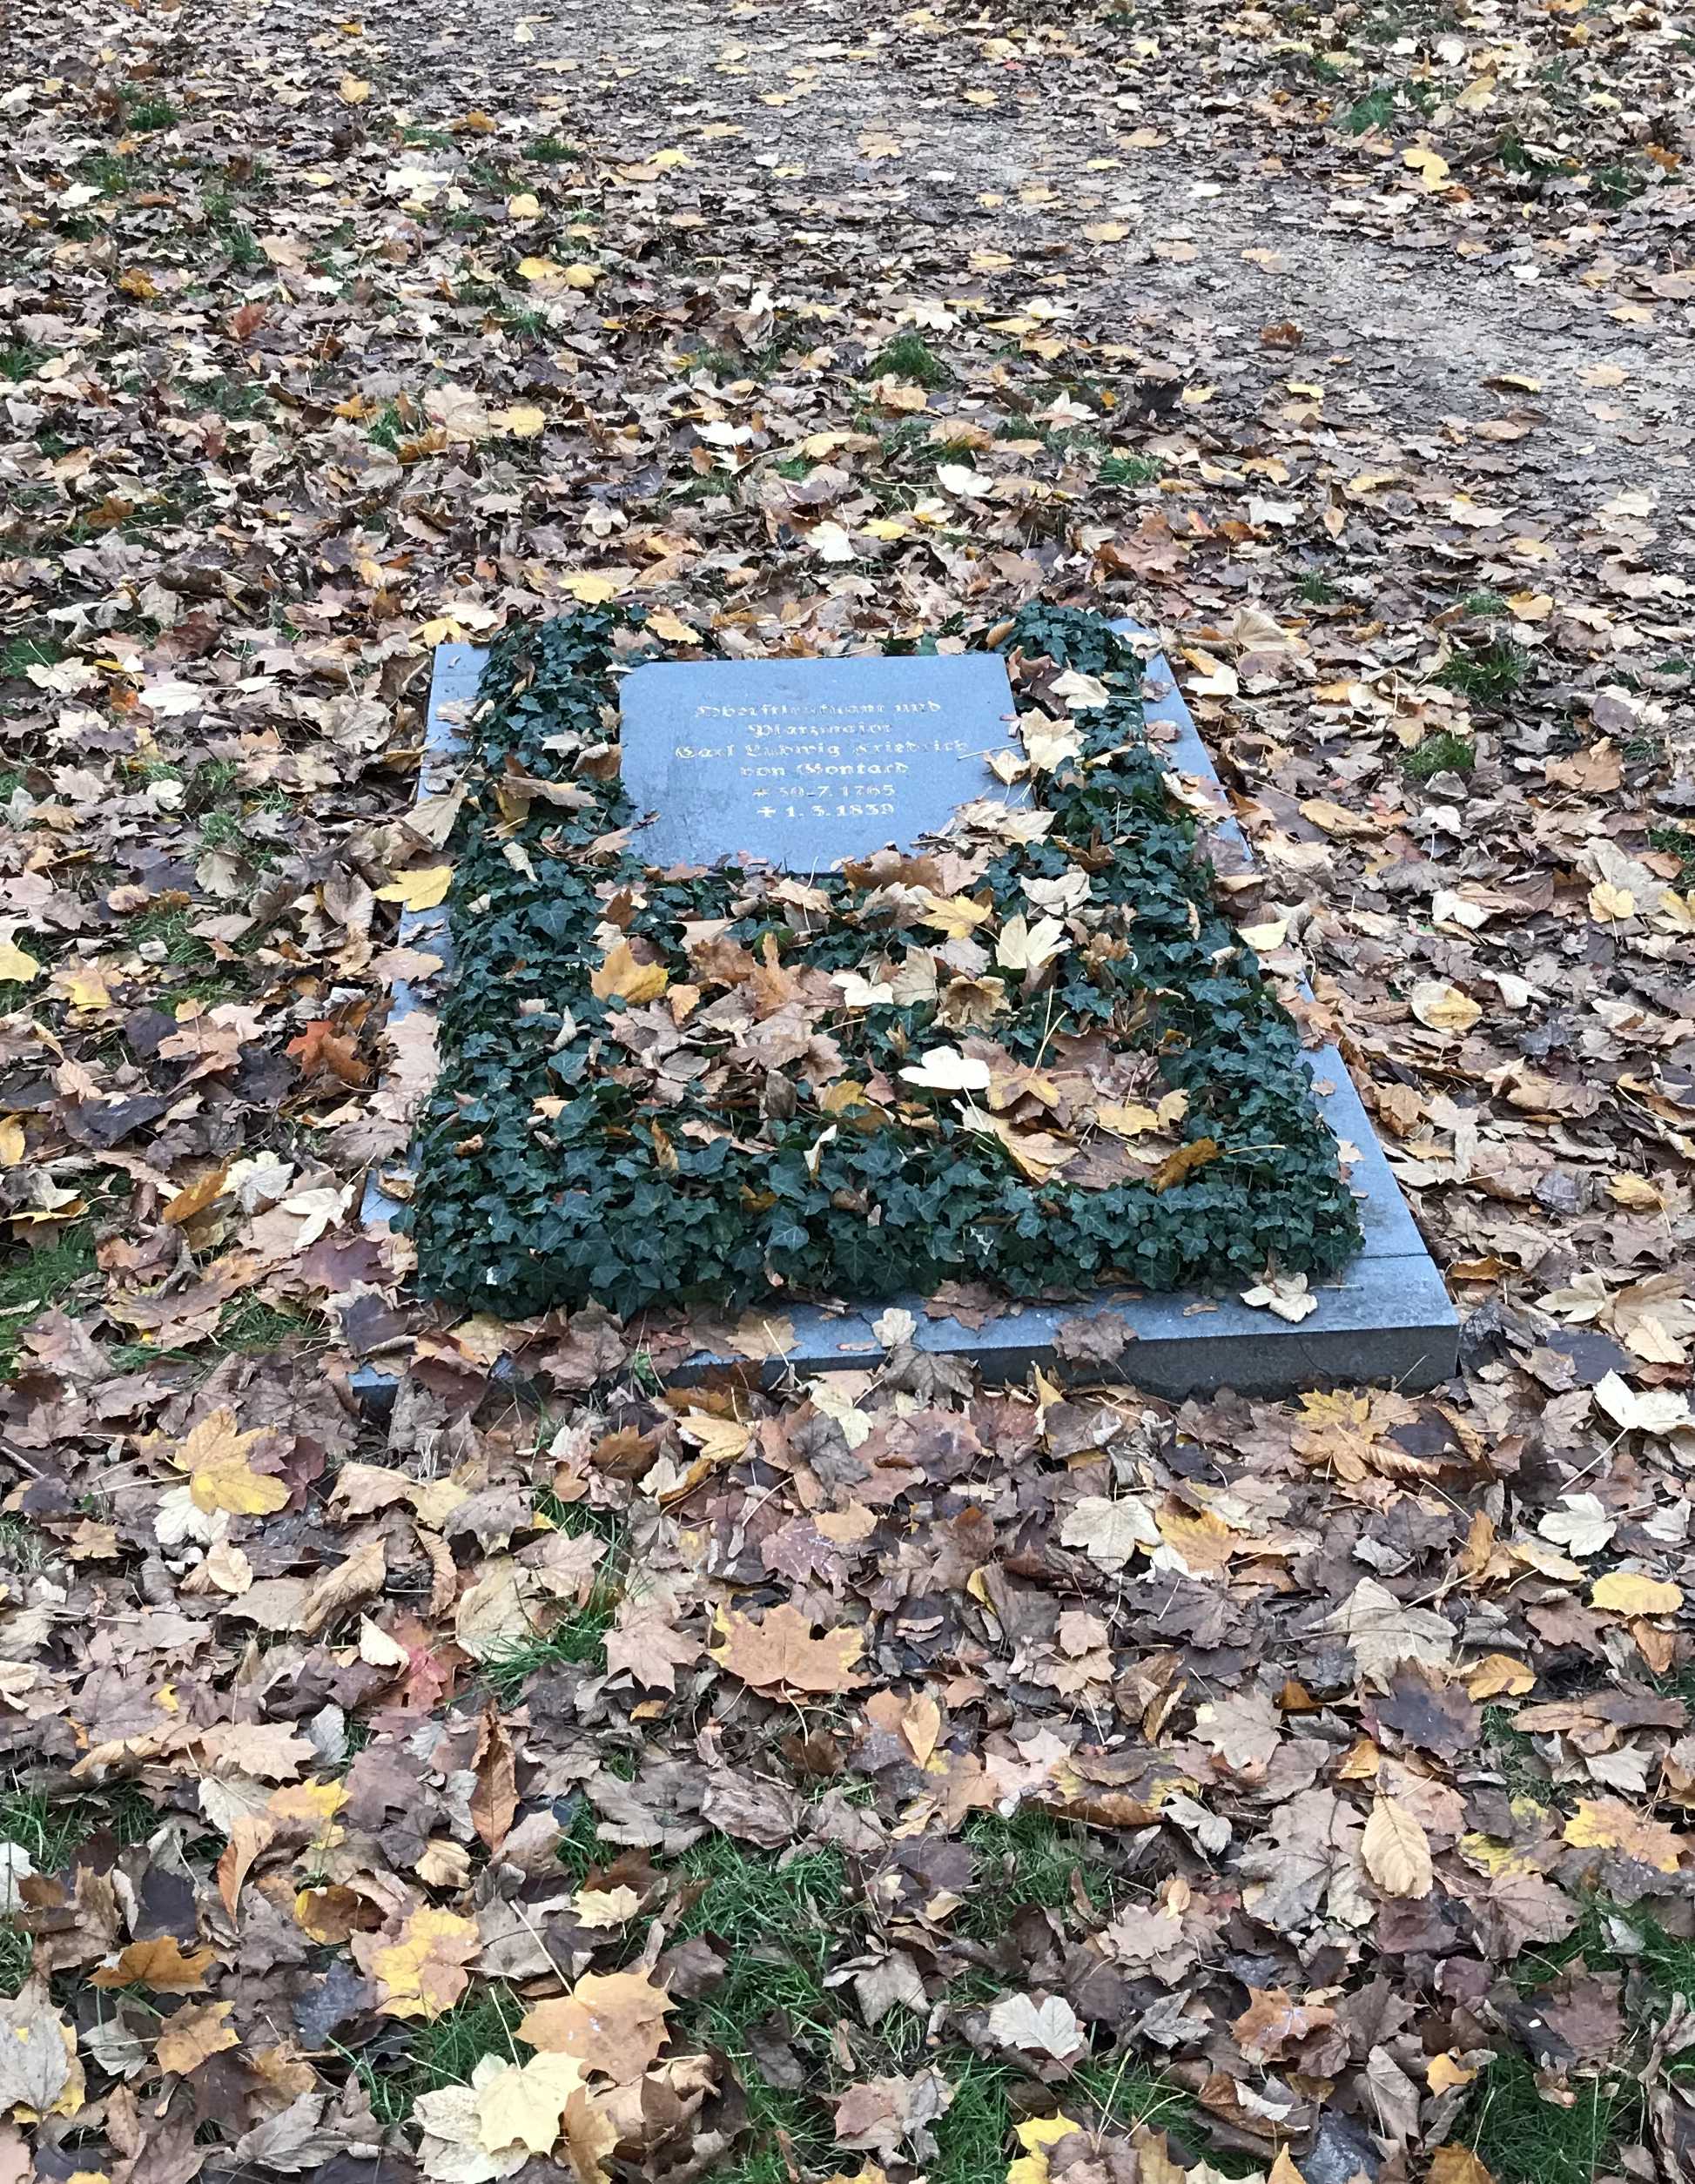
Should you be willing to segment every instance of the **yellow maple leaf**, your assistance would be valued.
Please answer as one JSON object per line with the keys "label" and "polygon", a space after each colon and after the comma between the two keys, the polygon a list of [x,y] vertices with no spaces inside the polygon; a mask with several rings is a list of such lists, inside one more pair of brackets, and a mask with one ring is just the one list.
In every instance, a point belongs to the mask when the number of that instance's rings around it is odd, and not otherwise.
{"label": "yellow maple leaf", "polygon": [[1629,1615],[1651,1616],[1673,1614],[1683,1605],[1684,1593],[1675,1583],[1659,1580],[1638,1573],[1614,1570],[1597,1579],[1591,1591],[1591,1606]]}
{"label": "yellow maple leaf", "polygon": [[561,587],[582,603],[591,605],[603,604],[614,598],[622,588],[622,579],[599,572],[575,572],[559,579]]}
{"label": "yellow maple leaf", "polygon": [[451,882],[453,867],[445,864],[440,866],[414,868],[404,872],[382,889],[376,890],[376,900],[400,902],[407,911],[417,911],[438,906],[445,899]]}
{"label": "yellow maple leaf", "polygon": [[0,983],[27,983],[40,975],[42,966],[38,960],[10,941],[0,942]]}
{"label": "yellow maple leaf", "polygon": [[1016,2134],[1025,2153],[1009,2164],[1005,2184],[1047,2184],[1049,2174],[1048,2149],[1064,2138],[1084,2127],[1061,2113],[1051,2117],[1035,2117],[1016,2127]]}
{"label": "yellow maple leaf", "polygon": [[1665,1873],[1677,1872],[1685,1843],[1671,1828],[1638,1814],[1631,1806],[1618,1798],[1577,1800],[1576,1811],[1564,1829],[1564,1840],[1575,1846],[1613,1850]]}
{"label": "yellow maple leaf", "polygon": [[481,1939],[474,1921],[433,1906],[422,1905],[411,1914],[396,1941],[381,1945],[375,1937],[354,1936],[353,1952],[362,1968],[382,1986],[378,2013],[401,2019],[422,2018],[432,2022],[456,2002],[468,1986],[467,1963],[481,1951]]}
{"label": "yellow maple leaf", "polygon": [[1426,980],[1414,986],[1409,998],[1413,1015],[1429,1029],[1463,1033],[1477,1022],[1483,1012],[1478,1004],[1452,984],[1442,980]]}
{"label": "yellow maple leaf", "polygon": [[518,271],[521,278],[541,287],[560,284],[580,291],[592,288],[599,276],[599,268],[580,262],[562,266],[552,259],[541,257],[527,257],[520,262]]}
{"label": "yellow maple leaf", "polygon": [[1603,882],[1591,888],[1588,897],[1588,906],[1592,917],[1601,923],[1623,922],[1634,917],[1638,907],[1635,897],[1630,890]]}
{"label": "yellow maple leaf", "polygon": [[683,1415],[679,1428],[684,1436],[702,1448],[715,1462],[732,1462],[746,1451],[750,1439],[750,1428],[736,1420],[717,1417],[703,1411],[691,1410]]}
{"label": "yellow maple leaf", "polygon": [[63,978],[63,991],[73,1007],[80,1009],[101,1009],[111,1005],[111,995],[104,978],[97,966],[89,966],[79,973],[65,973]]}
{"label": "yellow maple leaf", "polygon": [[277,1790],[267,1802],[266,1811],[277,1820],[303,1822],[313,1831],[308,1849],[320,1857],[340,1842],[346,1832],[334,1818],[349,1795],[345,1783],[331,1779],[309,1779],[300,1783],[286,1784]]}
{"label": "yellow maple leaf", "polygon": [[186,2006],[165,2020],[155,2048],[155,2058],[161,2070],[187,2076],[215,2053],[238,2046],[239,2036],[234,2027],[225,2022],[234,2005],[230,1999]]}
{"label": "yellow maple leaf", "polygon": [[532,2006],[518,2026],[518,2038],[550,2056],[569,2056],[583,2067],[602,2072],[622,2084],[636,2080],[657,2057],[666,2038],[664,2018],[672,2005],[668,1992],[644,1970],[584,1974],[567,1997],[545,2000]]}
{"label": "yellow maple leaf", "polygon": [[239,1515],[272,1514],[286,1505],[291,1491],[284,1481],[252,1470],[246,1452],[261,1436],[259,1430],[241,1432],[234,1411],[224,1405],[199,1421],[179,1445],[172,1460],[190,1475],[190,1495],[194,1507],[207,1514],[222,1510]]}
{"label": "yellow maple leaf", "polygon": [[351,73],[346,73],[340,77],[338,86],[338,93],[343,103],[355,106],[365,103],[370,97],[373,84],[368,81]]}
{"label": "yellow maple leaf", "polygon": [[540,200],[530,192],[516,193],[507,201],[508,216],[515,220],[531,219],[540,216],[541,210]]}
{"label": "yellow maple leaf", "polygon": [[992,914],[992,905],[980,904],[961,894],[942,898],[929,893],[920,922],[942,931],[952,939],[965,939]]}
{"label": "yellow maple leaf", "polygon": [[1442,156],[1428,146],[1410,146],[1402,152],[1403,164],[1419,174],[1423,190],[1428,193],[1437,192],[1445,185],[1449,171],[1449,164]]}
{"label": "yellow maple leaf", "polygon": [[490,421],[497,430],[520,439],[535,438],[545,430],[547,420],[544,411],[534,404],[520,404],[493,413]]}
{"label": "yellow maple leaf", "polygon": [[540,2053],[523,2064],[508,2063],[489,2076],[478,2091],[475,2107],[478,2145],[487,2153],[497,2154],[521,2143],[534,2155],[548,2155],[559,2135],[562,2113],[571,2095],[586,2083],[577,2059],[565,2053]]}
{"label": "yellow maple leaf", "polygon": [[644,964],[637,961],[627,942],[620,942],[609,951],[601,965],[590,975],[591,991],[599,998],[620,998],[636,1004],[656,1000],[665,992],[669,976],[663,964]]}

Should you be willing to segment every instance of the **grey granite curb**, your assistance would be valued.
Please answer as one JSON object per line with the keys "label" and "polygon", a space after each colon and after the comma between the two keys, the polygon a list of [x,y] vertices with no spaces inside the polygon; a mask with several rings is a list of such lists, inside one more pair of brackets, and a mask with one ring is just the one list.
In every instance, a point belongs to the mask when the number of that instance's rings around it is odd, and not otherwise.
{"label": "grey granite curb", "polygon": [[[1414,1392],[1449,1378],[1457,1366],[1459,1320],[1398,1187],[1339,1051],[1328,1045],[1306,1055],[1318,1105],[1339,1139],[1359,1154],[1349,1173],[1360,1205],[1364,1247],[1340,1275],[1315,1287],[1318,1307],[1297,1325],[1241,1303],[1237,1295],[1186,1291],[1145,1298],[1102,1294],[1064,1305],[1014,1305],[979,1328],[927,1314],[924,1299],[903,1296],[838,1312],[773,1298],[771,1307],[794,1327],[795,1347],[760,1368],[767,1379],[870,1365],[885,1354],[871,1323],[892,1307],[911,1313],[920,1350],[970,1356],[988,1381],[1017,1379],[1039,1364],[1053,1378],[1079,1377],[1054,1351],[1054,1334],[1061,1323],[1104,1310],[1122,1325],[1127,1343],[1116,1371],[1147,1392],[1174,1399],[1228,1387],[1255,1394],[1285,1394],[1328,1383],[1389,1382]],[[441,784],[434,777],[456,756],[464,709],[474,696],[485,651],[465,644],[443,644],[435,650],[420,797]],[[1153,656],[1145,675],[1147,722],[1169,726],[1172,768],[1217,785],[1217,774],[1162,655]],[[445,908],[402,915],[400,940],[447,956]],[[392,1401],[395,1380],[374,1367],[361,1367],[351,1376],[354,1394],[378,1411]],[[684,1384],[725,1368],[750,1371],[748,1360],[701,1351],[668,1376]],[[400,1209],[373,1175],[365,1190],[360,1217],[367,1226],[387,1220]],[[403,1017],[426,997],[397,984],[390,1014]],[[1241,829],[1228,820],[1214,830],[1248,855]]]}

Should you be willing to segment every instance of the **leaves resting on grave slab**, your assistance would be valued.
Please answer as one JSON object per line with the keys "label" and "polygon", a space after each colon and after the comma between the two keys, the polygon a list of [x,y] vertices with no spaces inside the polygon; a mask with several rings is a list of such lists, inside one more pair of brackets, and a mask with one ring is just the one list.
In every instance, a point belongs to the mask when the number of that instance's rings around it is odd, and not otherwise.
{"label": "leaves resting on grave slab", "polygon": [[626,1314],[656,1302],[741,1306],[783,1294],[875,1298],[985,1278],[1017,1294],[1240,1283],[1266,1268],[1328,1274],[1358,1247],[1361,1232],[1331,1133],[1313,1105],[1296,1029],[1213,897],[1211,872],[1143,730],[1139,656],[1103,619],[1069,609],[1026,608],[1001,636],[1019,707],[1032,805],[974,805],[921,852],[885,851],[806,882],[771,867],[650,870],[616,768],[617,683],[629,667],[663,654],[638,610],[600,606],[508,635],[490,654],[470,735],[473,776],[449,846],[456,871],[449,907],[459,974],[441,1011],[442,1072],[424,1122],[412,1222],[428,1289],[509,1317],[593,1301]]}

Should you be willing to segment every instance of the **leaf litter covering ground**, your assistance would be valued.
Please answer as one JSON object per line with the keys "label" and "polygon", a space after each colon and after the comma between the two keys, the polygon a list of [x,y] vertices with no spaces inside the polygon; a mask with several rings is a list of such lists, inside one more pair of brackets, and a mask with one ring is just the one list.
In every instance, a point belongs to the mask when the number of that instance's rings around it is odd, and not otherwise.
{"label": "leaf litter covering ground", "polygon": [[[696,7],[546,16],[16,8],[9,22],[4,607],[6,1405],[4,2171],[58,2179],[568,2175],[1140,2180],[1687,2177],[1692,1939],[1687,1620],[1691,815],[1687,579],[1688,39],[1653,8],[967,13]],[[1252,915],[1275,971],[1311,966],[1314,1033],[1338,1028],[1470,1324],[1463,1381],[1444,1393],[1160,1408],[1121,1385],[985,1394],[902,1339],[846,1386],[663,1395],[629,1336],[591,1313],[531,1340],[543,1424],[487,1393],[500,1331],[420,1316],[400,1247],[353,1218],[366,1167],[398,1161],[428,1067],[426,1018],[386,1030],[397,904],[428,894],[447,814],[407,816],[429,643],[585,597],[631,597],[747,653],[845,645],[1005,611],[1042,592],[1160,625],[1269,876]],[[402,1374],[393,1425],[361,1423],[344,1397],[349,1361],[375,1354]]]}

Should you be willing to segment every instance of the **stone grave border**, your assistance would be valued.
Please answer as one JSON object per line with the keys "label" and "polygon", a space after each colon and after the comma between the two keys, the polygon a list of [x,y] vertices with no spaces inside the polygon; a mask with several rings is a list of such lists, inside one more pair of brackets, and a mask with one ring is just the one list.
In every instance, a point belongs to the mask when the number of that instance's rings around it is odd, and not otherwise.
{"label": "stone grave border", "polygon": [[[1305,1054],[1317,1104],[1338,1139],[1359,1152],[1350,1172],[1364,1233],[1363,1249],[1335,1276],[1315,1285],[1317,1309],[1295,1325],[1238,1299],[1191,1289],[1142,1297],[1101,1294],[1072,1303],[1015,1305],[975,1330],[951,1317],[930,1317],[922,1298],[889,1298],[840,1311],[773,1299],[772,1310],[793,1324],[796,1346],[758,1368],[766,1379],[874,1367],[886,1353],[871,1325],[886,1309],[904,1306],[918,1322],[912,1341],[924,1351],[971,1356],[987,1381],[1018,1379],[1038,1364],[1053,1378],[1101,1378],[1099,1367],[1073,1373],[1053,1348],[1060,1323],[1104,1309],[1122,1324],[1128,1339],[1114,1375],[1154,1394],[1175,1399],[1229,1387],[1246,1394],[1281,1394],[1331,1383],[1389,1382],[1413,1392],[1450,1378],[1457,1365],[1459,1318],[1408,1208],[1338,1050],[1328,1045]],[[486,651],[461,642],[435,648],[418,797],[445,785],[437,776],[457,756],[466,710],[474,700]],[[1217,785],[1217,775],[1162,655],[1151,655],[1145,670],[1146,719],[1174,731],[1163,746],[1176,769]],[[428,947],[448,964],[447,907],[401,914],[400,944]],[[392,1402],[396,1380],[375,1364],[351,1374],[352,1391],[367,1408],[381,1412]],[[749,1360],[701,1351],[667,1376],[681,1384],[726,1368],[751,1370]],[[387,1221],[402,1209],[371,1174],[360,1206],[365,1226]],[[395,1019],[427,1003],[427,992],[397,981],[390,1009]],[[1239,826],[1229,819],[1211,830],[1248,854]],[[1126,635],[1145,635],[1133,622],[1114,623]]]}

